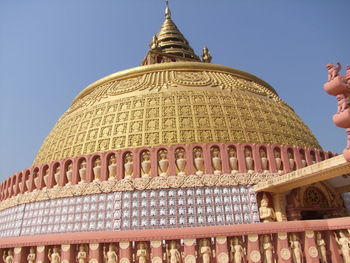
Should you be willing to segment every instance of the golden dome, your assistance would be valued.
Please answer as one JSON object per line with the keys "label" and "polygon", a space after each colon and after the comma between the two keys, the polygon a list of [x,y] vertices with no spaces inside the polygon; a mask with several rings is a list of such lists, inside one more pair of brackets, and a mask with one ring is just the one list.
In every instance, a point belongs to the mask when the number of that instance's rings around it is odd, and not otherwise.
{"label": "golden dome", "polygon": [[142,66],[115,73],[97,81],[86,88],[75,98],[72,104],[58,121],[42,145],[33,163],[35,165],[70,157],[115,149],[131,148],[145,146],[199,143],[216,142],[265,143],[283,145],[292,145],[316,148],[321,148],[310,130],[288,105],[279,98],[275,90],[267,83],[251,74],[230,67],[200,62],[174,62]]}

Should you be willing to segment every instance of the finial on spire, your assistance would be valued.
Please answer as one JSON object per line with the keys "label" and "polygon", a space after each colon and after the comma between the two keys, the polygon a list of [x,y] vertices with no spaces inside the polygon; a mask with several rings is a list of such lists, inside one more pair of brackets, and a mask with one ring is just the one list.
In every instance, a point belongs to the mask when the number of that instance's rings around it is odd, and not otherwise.
{"label": "finial on spire", "polygon": [[169,8],[168,0],[166,0],[166,4],[165,15],[166,19],[170,19],[171,17],[171,12]]}

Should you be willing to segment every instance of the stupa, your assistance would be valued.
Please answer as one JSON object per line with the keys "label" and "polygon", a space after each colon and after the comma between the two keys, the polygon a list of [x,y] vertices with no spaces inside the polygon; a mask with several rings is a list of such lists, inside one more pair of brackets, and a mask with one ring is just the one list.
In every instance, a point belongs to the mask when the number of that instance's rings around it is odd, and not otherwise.
{"label": "stupa", "polygon": [[148,51],[140,66],[112,74],[93,83],[80,92],[46,138],[33,162],[33,166],[9,177],[0,184],[0,257],[5,263],[46,262],[168,263],[319,262],[349,262],[350,220],[347,210],[350,166],[343,156],[322,149],[314,135],[292,108],[280,98],[276,90],[263,80],[249,73],[231,67],[214,64],[208,47],[204,47],[202,56],[198,56],[173,21],[167,1],[165,19],[158,34],[153,36]]}

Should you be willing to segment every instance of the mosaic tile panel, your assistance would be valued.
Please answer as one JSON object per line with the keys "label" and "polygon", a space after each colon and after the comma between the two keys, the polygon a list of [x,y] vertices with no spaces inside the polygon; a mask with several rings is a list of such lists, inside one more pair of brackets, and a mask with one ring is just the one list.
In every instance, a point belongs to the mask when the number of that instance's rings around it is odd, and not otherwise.
{"label": "mosaic tile panel", "polygon": [[122,230],[165,228],[191,227],[198,226],[225,225],[255,223],[259,222],[258,209],[255,192],[249,187],[242,186],[240,187],[211,187],[180,189],[171,189],[125,192],[122,194],[121,207],[120,211],[121,217],[117,222]]}
{"label": "mosaic tile panel", "polygon": [[17,206],[0,212],[0,237],[36,235],[55,233],[84,232],[91,231],[111,231],[186,227],[220,225],[245,224],[259,222],[258,209],[255,192],[249,186],[238,186],[234,187],[210,187],[179,189],[169,189],[126,192],[117,192],[105,194],[90,195],[37,202]]}

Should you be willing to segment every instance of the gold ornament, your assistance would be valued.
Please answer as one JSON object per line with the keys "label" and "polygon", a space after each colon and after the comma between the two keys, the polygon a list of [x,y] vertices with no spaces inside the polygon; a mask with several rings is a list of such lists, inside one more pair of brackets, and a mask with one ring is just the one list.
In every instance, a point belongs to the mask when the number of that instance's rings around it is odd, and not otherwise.
{"label": "gold ornament", "polygon": [[194,255],[187,255],[185,258],[185,263],[196,263],[196,259]]}
{"label": "gold ornament", "polygon": [[152,263],[162,263],[162,259],[159,257],[153,257],[152,259]]}
{"label": "gold ornament", "polygon": [[261,259],[261,255],[259,251],[255,250],[253,250],[250,254],[250,258],[252,261],[253,262],[259,262]]}
{"label": "gold ornament", "polygon": [[316,247],[312,246],[310,246],[308,250],[310,256],[314,258],[317,258],[318,256],[318,251]]}
{"label": "gold ornament", "polygon": [[152,248],[157,248],[161,247],[162,243],[161,241],[157,240],[152,240],[150,243]]}
{"label": "gold ornament", "polygon": [[120,242],[119,245],[120,248],[123,249],[127,249],[129,247],[130,243],[131,242]]}
{"label": "gold ornament", "polygon": [[90,243],[89,246],[90,249],[93,250],[97,250],[99,247],[99,243]]}
{"label": "gold ornament", "polygon": [[70,248],[70,244],[63,244],[61,245],[62,251],[67,252]]}
{"label": "gold ornament", "polygon": [[258,235],[256,234],[250,234],[249,236],[248,234],[248,239],[250,242],[254,242],[258,241]]}
{"label": "gold ornament", "polygon": [[225,244],[227,241],[227,237],[216,237],[216,242],[219,244]]}
{"label": "gold ornament", "polygon": [[291,253],[289,249],[287,248],[282,248],[280,251],[281,258],[285,260],[289,260],[291,257]]}

